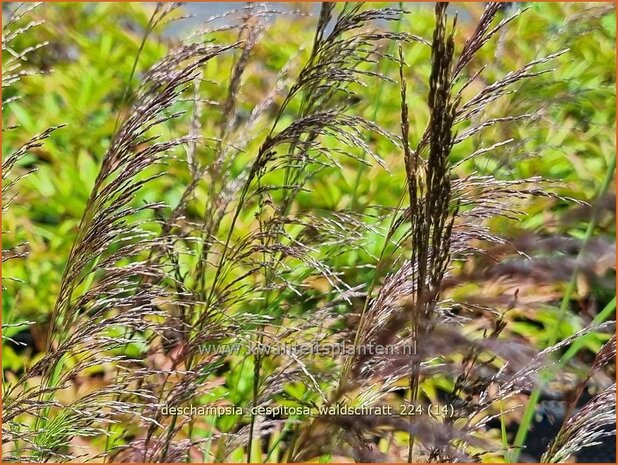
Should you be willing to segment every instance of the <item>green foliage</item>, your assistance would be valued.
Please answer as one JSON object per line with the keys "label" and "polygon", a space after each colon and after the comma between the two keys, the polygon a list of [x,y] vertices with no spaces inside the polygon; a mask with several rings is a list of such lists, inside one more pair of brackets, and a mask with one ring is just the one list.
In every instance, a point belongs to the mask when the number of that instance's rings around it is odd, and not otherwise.
{"label": "green foliage", "polygon": [[[3,237],[5,245],[11,246],[25,242],[29,244],[31,260],[11,263],[10,275],[25,282],[11,307],[19,309],[19,317],[44,321],[53,305],[62,273],[82,214],[98,171],[102,156],[108,146],[117,122],[122,100],[149,15],[148,11],[138,4],[121,5],[112,3],[62,4],[33,11],[34,19],[45,19],[45,23],[18,37],[12,47],[21,50],[36,44],[48,43],[29,58],[28,68],[44,72],[23,79],[18,86],[9,89],[2,98],[20,97],[3,116],[3,126],[20,125],[19,131],[4,132],[2,141],[3,153],[27,140],[28,136],[43,131],[55,120],[67,125],[64,131],[60,131],[42,147],[24,157],[20,164],[22,169],[36,168],[35,172],[21,181],[19,199],[5,216],[3,229],[11,232]],[[166,41],[158,34],[147,41],[138,63],[138,75],[148,68],[167,51]]]}
{"label": "green foliage", "polygon": [[[129,207],[160,201],[172,207],[134,212],[144,231],[163,236],[165,218],[178,204],[183,207],[177,223],[184,234],[164,251],[167,287],[184,292],[178,301],[150,302],[156,310],[147,322],[164,327],[190,307],[188,341],[212,330],[214,337],[195,343],[213,350],[242,335],[242,344],[352,340],[359,316],[392,276],[415,252],[406,231],[390,227],[402,218],[390,213],[408,205],[408,181],[398,137],[383,134],[401,134],[401,92],[396,40],[375,40],[375,49],[389,57],[357,64],[370,84],[353,81],[325,97],[308,85],[288,100],[278,91],[247,134],[235,132],[250,119],[255,108],[278,85],[288,90],[308,60],[319,60],[312,53],[316,18],[283,15],[267,26],[251,49],[251,60],[239,80],[234,112],[237,124],[226,133],[226,98],[243,47],[232,48],[202,66],[203,80],[191,82],[165,114],[185,111],[145,132],[167,140],[194,130],[195,95],[203,98],[197,131],[206,138],[193,152],[197,166],[208,167],[188,198],[184,197],[194,175],[183,160],[191,150],[190,143],[170,149],[164,165],[145,168],[135,179],[164,174],[141,185]],[[3,250],[27,244],[28,258],[3,262],[3,274],[19,281],[7,281],[3,293],[3,324],[23,323],[35,329],[37,341],[23,352],[7,342],[23,330],[18,326],[3,327],[3,379],[9,384],[46,354],[32,355],[33,347],[50,348],[45,336],[65,275],[100,168],[119,128],[131,112],[136,90],[150,68],[178,45],[161,24],[149,32],[153,8],[137,3],[49,3],[31,12],[33,19],[46,21],[16,37],[11,48],[20,51],[44,42],[48,44],[32,53],[24,66],[32,72],[2,94],[4,100],[19,96],[3,112],[3,127],[19,126],[2,134],[3,158],[39,132],[66,124],[17,162],[18,175],[28,173],[14,189],[17,195],[3,215]],[[514,192],[511,207],[519,222],[496,214],[489,221],[489,233],[512,240],[555,237],[614,244],[616,216],[599,207],[599,187],[605,180],[610,193],[615,187],[615,11],[612,5],[534,3],[474,55],[469,73],[483,66],[485,71],[461,93],[464,101],[512,71],[565,48],[568,52],[538,66],[539,75],[519,82],[480,113],[455,125],[457,135],[489,118],[513,117],[479,131],[447,152],[456,179],[492,175],[499,181],[514,181],[537,176],[554,182],[552,193],[525,200]],[[483,276],[483,257],[454,263],[452,272],[482,277],[448,291],[445,300],[455,306],[472,295],[498,304],[508,323],[501,337],[522,339],[540,349],[571,336],[598,318],[577,309],[588,302],[608,320],[615,309],[614,266],[601,264],[590,274],[567,268],[567,280],[539,266],[545,282],[537,289],[526,275]],[[208,405],[224,402],[249,408],[262,401],[269,381],[280,383],[268,401],[287,406],[317,405],[342,393],[332,387],[346,377],[346,367],[328,357],[313,359],[295,373],[301,379],[278,380],[284,357],[253,357],[243,351],[202,362],[198,352],[188,356],[184,366],[192,377],[184,388],[192,402]],[[175,457],[169,437],[208,439],[199,459],[281,461],[304,458],[294,447],[298,441],[312,451],[311,437],[321,429],[302,416],[277,421],[270,434],[254,431],[255,415],[228,415],[177,425],[174,419],[152,438],[165,444],[161,457]],[[104,425],[108,439],[100,440],[100,430],[78,425],[79,403],[73,409],[46,410],[50,419],[36,419],[37,461],[60,457],[72,436],[92,436],[92,452],[108,452],[157,427]],[[420,148],[432,114],[427,102],[433,68],[431,47],[410,39],[402,48],[409,114],[409,145]],[[359,139],[348,147],[332,132],[319,137],[322,150],[337,161],[308,162],[303,147],[325,128],[345,128],[337,121],[263,151],[266,145],[302,118],[343,105],[340,117],[361,117],[378,123],[385,133],[368,131],[354,120]],[[161,363],[161,373],[170,368],[150,349],[166,336],[150,329],[135,330],[112,324],[100,333],[119,342],[104,355]],[[415,7],[388,28],[431,40],[436,21],[431,9]],[[458,54],[476,26],[480,4],[460,5],[463,17],[453,38]],[[576,340],[563,363],[599,350],[608,338],[592,333]],[[126,376],[102,358],[74,375],[81,380]],[[420,383],[420,397],[431,399],[454,388],[450,377],[437,375]],[[407,436],[397,429],[379,442],[383,453],[407,453]],[[92,273],[72,291],[84,294],[106,276],[95,256]],[[210,43],[234,44],[243,35],[234,29],[209,33]],[[541,248],[530,253],[537,262],[570,257],[573,253]],[[526,303],[504,310],[504,299],[521,286]],[[113,264],[131,266],[132,260],[158,258],[155,247]],[[370,405],[373,392],[352,392],[346,402]],[[502,402],[497,443],[509,448]],[[79,365],[80,358],[69,353],[58,366],[58,373]],[[575,207],[572,200],[592,202],[597,215],[593,223],[585,206]],[[272,206],[286,204],[283,212],[300,221],[277,224],[273,220],[286,216]],[[325,464],[337,457],[319,449],[311,458]],[[340,283],[359,292],[334,299]],[[169,377],[149,382],[162,384],[158,403],[166,397]],[[306,256],[293,255],[295,245],[308,243]],[[330,236],[318,236],[320,222],[328,222]],[[301,325],[302,332],[279,335],[288,326]],[[226,442],[227,435],[251,438],[242,443]],[[214,196],[235,185],[229,200]],[[380,164],[363,150],[362,142],[381,159]],[[146,417],[152,413],[141,403],[134,408]],[[260,244],[244,255],[243,242]],[[469,159],[471,153],[496,145],[494,149]],[[382,73],[391,80],[374,79],[372,72]],[[299,152],[293,163],[279,161]],[[111,244],[109,254],[119,251],[120,244]],[[228,165],[222,155],[235,152]],[[178,458],[193,460],[190,450]],[[58,334],[68,329],[56,321]],[[213,227],[219,209],[225,213]],[[322,260],[334,273],[323,272]],[[298,183],[293,195],[286,187]],[[3,49],[3,61],[12,54]]]}

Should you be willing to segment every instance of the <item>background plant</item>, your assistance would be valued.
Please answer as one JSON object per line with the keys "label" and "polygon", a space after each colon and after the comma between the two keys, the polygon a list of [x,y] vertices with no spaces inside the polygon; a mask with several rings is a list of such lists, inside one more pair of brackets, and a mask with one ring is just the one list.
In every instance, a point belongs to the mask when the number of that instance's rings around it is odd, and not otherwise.
{"label": "background plant", "polygon": [[[538,386],[536,374],[564,352],[559,370],[543,371],[542,380],[589,379],[604,387],[613,373],[612,346],[602,328],[588,328],[612,317],[614,237],[613,160],[614,148],[614,9],[601,5],[534,5],[515,19],[492,4],[482,16],[477,5],[467,7],[473,19],[453,28],[444,11],[373,9],[373,5],[324,5],[316,17],[274,12],[268,6],[250,5],[221,22],[213,21],[182,42],[161,36],[167,22],[181,15],[175,4],[159,4],[153,12],[134,4],[45,5],[4,26],[3,63],[21,63],[31,74],[3,82],[4,128],[21,125],[3,134],[3,174],[7,179],[37,169],[14,185],[5,180],[3,226],[7,259],[3,272],[25,282],[7,282],[3,293],[4,457],[16,460],[110,459],[128,461],[266,461],[346,458],[401,460],[513,459],[513,437],[501,437],[491,418],[519,422],[527,391]],[[457,413],[449,418],[276,418],[250,414],[219,417],[164,416],[161,406],[232,404],[238,406],[399,405],[411,398],[414,402],[457,405]],[[417,358],[379,359],[248,355],[243,347],[301,341],[418,344]],[[555,461],[578,450],[586,407],[568,421],[544,458]],[[612,405],[611,386],[588,407],[609,417]],[[11,32],[39,17],[46,22],[14,36]],[[313,26],[312,36],[290,36],[289,29],[306,30]],[[231,344],[241,348],[231,355],[215,350]],[[612,433],[599,423],[598,436]],[[32,46],[27,63],[19,59]]]}

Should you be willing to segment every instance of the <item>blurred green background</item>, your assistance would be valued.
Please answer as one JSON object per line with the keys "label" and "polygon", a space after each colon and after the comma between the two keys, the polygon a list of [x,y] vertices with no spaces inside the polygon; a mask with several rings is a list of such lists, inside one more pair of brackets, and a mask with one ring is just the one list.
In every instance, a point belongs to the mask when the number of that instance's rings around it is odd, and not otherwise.
{"label": "blurred green background", "polygon": [[[19,164],[17,173],[37,169],[18,182],[13,203],[3,217],[3,249],[26,243],[30,257],[3,262],[3,276],[15,277],[22,283],[6,281],[3,296],[3,323],[33,322],[31,348],[18,354],[13,346],[3,345],[4,368],[17,373],[43,345],[45,326],[57,294],[65,264],[99,166],[116,127],[119,115],[126,110],[125,89],[138,83],[141,75],[200,21],[193,20],[184,27],[181,18],[169,28],[156,29],[146,40],[135,63],[153,7],[147,3],[46,3],[32,12],[31,18],[45,22],[17,38],[14,47],[20,50],[44,41],[49,44],[32,54],[26,68],[37,73],[26,77],[3,94],[3,99],[19,96],[3,113],[3,127],[19,126],[2,134],[3,156],[48,127],[66,123],[42,147],[29,153]],[[525,7],[529,9],[480,52],[473,67],[486,66],[477,88],[533,60],[568,47],[569,51],[551,63],[553,70],[517,86],[514,92],[491,105],[493,115],[536,113],[533,122],[512,122],[490,128],[453,149],[453,163],[482,147],[511,138],[519,142],[457,166],[457,176],[491,173],[505,180],[538,175],[562,183],[555,190],[563,196],[590,202],[601,211],[591,236],[615,244],[615,185],[610,164],[615,155],[615,11],[613,5],[586,3],[535,3],[512,6],[511,12]],[[378,139],[369,141],[389,169],[366,167],[349,160],[338,170],[326,169],[310,180],[311,196],[300,195],[297,203],[311,202],[314,207],[369,212],[372,206],[395,207],[405,189],[402,155],[389,144]],[[278,72],[296,53],[306,57],[315,18],[304,15],[288,15],[275,20],[255,49],[255,63],[242,82],[241,109],[248,114],[276,81]],[[527,232],[540,236],[559,234],[582,239],[591,218],[568,201],[540,197],[526,206],[526,219],[516,224],[498,218],[491,227],[513,239]],[[563,336],[584,325],[615,296],[614,263],[610,263],[593,279],[579,279]],[[419,140],[429,117],[425,102],[430,64],[427,47],[413,45],[405,47],[413,144]],[[370,92],[362,93],[355,109],[391,132],[399,132],[400,105],[399,86],[382,83]],[[527,292],[549,292],[548,308],[514,324],[511,330],[542,346],[560,298],[543,288]],[[172,165],[173,175],[149,184],[142,197],[176,204],[189,175]],[[232,61],[229,57],[208,65],[203,89],[214,101],[222,101]],[[430,38],[434,23],[433,9],[413,7],[396,28]],[[469,18],[477,18],[482,11],[482,4],[459,4],[462,16],[457,33],[460,39],[471,34]],[[214,136],[216,124],[206,108],[203,129],[206,136]],[[387,61],[380,62],[378,71],[397,79],[398,68]],[[370,276],[358,266],[349,282],[366,282]],[[288,10],[315,11],[309,4],[287,4]],[[611,179],[606,194],[598,192],[609,175]],[[259,136],[247,149],[249,159]]]}

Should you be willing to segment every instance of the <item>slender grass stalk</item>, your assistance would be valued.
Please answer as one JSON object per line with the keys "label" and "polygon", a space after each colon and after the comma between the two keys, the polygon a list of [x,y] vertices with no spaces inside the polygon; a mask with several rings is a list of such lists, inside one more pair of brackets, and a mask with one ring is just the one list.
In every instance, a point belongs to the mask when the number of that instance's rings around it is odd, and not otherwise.
{"label": "slender grass stalk", "polygon": [[[551,380],[559,368],[558,366],[544,370],[539,377],[540,381],[530,395],[514,440],[513,463],[518,460],[522,447],[526,440],[529,429],[533,419],[540,396],[543,385]],[[552,346],[558,342],[561,324],[565,320],[571,298],[576,286],[579,269],[577,265],[566,288],[558,312],[557,321],[547,341],[546,346],[548,347]],[[598,219],[597,209],[593,209],[592,216],[587,226],[577,261],[579,265],[589,242],[597,225]],[[607,191],[612,180],[615,176],[616,162],[616,158],[612,157],[609,162],[606,174],[597,194],[597,198],[603,196]],[[605,311],[603,317],[608,316],[615,307],[615,297],[613,303],[607,306]],[[571,356],[575,355],[577,349],[574,349]],[[564,363],[569,359],[566,357]]]}
{"label": "slender grass stalk", "polygon": [[[342,6],[323,3],[308,60],[297,68],[296,58],[277,73],[276,84],[256,105],[254,98],[272,77],[259,43],[273,12],[251,4],[240,22],[184,40],[135,83],[140,58],[161,19],[177,5],[159,3],[148,23],[134,62],[125,63],[130,76],[120,103],[113,134],[72,245],[54,308],[46,354],[4,391],[3,418],[13,461],[77,461],[75,444],[84,440],[104,447],[99,457],[108,462],[174,462],[198,460],[263,462],[328,461],[341,456],[367,463],[390,461],[395,456],[446,463],[477,461],[479,431],[498,409],[505,460],[514,460],[505,422],[506,400],[521,393],[525,382],[542,371],[544,357],[508,338],[498,338],[507,322],[499,315],[502,303],[458,302],[460,285],[470,279],[454,262],[484,253],[485,245],[503,245],[508,239],[492,235],[491,220],[519,215],[512,199],[553,195],[538,188],[540,178],[507,181],[451,169],[452,148],[485,128],[524,117],[514,116],[484,120],[486,105],[509,94],[517,82],[546,72],[537,68],[560,54],[535,60],[497,79],[466,68],[484,64],[477,52],[513,17],[500,19],[498,3],[489,3],[460,49],[445,3],[436,5],[433,41],[405,33],[402,8],[347,3]],[[424,382],[429,381],[427,397],[456,406],[448,419],[399,415],[300,415],[277,421],[257,414],[234,414],[234,425],[161,412],[161,407],[232,402],[237,407],[284,405],[358,407],[425,402]],[[366,209],[359,200],[367,155],[383,166],[370,133],[393,145],[406,181],[392,190],[403,192],[383,209]],[[423,134],[410,134],[403,47],[415,40],[432,48],[427,103],[431,120]],[[351,212],[315,207],[305,193],[349,158],[359,167],[352,182]],[[310,338],[319,344],[352,340],[355,352],[333,360],[260,351],[284,341],[304,341]],[[380,128],[385,99],[392,96],[387,83],[400,84],[400,128]],[[160,175],[163,181],[148,188],[173,187],[183,193],[174,207],[154,202],[138,208],[140,198],[163,193],[141,188]],[[58,391],[89,384],[92,367],[116,379],[66,403]],[[563,367],[586,343],[585,329],[579,339],[558,342],[556,349],[574,341],[558,364]],[[406,350],[394,357],[361,355],[366,344]],[[209,61],[232,48],[231,72],[220,79],[215,73],[228,68]],[[358,96],[372,104],[373,122],[359,116]],[[203,351],[230,342],[241,351],[234,354]],[[511,141],[484,147],[478,143],[466,161]],[[615,298],[592,321],[605,321],[615,310]],[[488,324],[467,334],[469,315]],[[399,81],[392,69],[394,45],[399,45]],[[191,86],[194,111],[190,121],[185,118]],[[258,92],[254,88],[252,59],[260,70]],[[257,345],[258,353],[244,353],[245,343]],[[162,127],[167,141],[155,141]],[[128,349],[139,340],[138,356]],[[187,149],[177,165],[176,150]],[[380,26],[394,20],[397,28]],[[576,292],[574,276],[568,292]],[[560,337],[558,326],[549,339]]]}
{"label": "slender grass stalk", "polygon": [[501,402],[499,406],[500,410],[500,421],[501,439],[504,450],[504,457],[506,463],[510,462],[511,452],[507,435],[506,424],[504,416],[503,407]]}
{"label": "slender grass stalk", "polygon": [[137,70],[139,60],[149,37],[156,27],[157,23],[156,19],[163,4],[158,3],[150,17],[143,35],[139,46],[134,58],[132,65],[123,94],[120,105],[120,110],[117,115],[114,128],[114,133],[115,135],[122,119],[123,114],[122,109],[128,102],[133,90],[133,79]]}
{"label": "slender grass stalk", "polygon": [[[356,210],[358,201],[357,200],[360,182],[365,170],[365,166],[364,163],[360,163],[358,167],[356,177],[354,182],[351,203],[351,209]],[[386,82],[382,79],[378,85],[376,96],[373,106],[374,109],[371,120],[376,122],[382,105],[382,95]],[[398,2],[399,8],[402,12],[396,25],[396,33],[399,33],[401,29],[401,24],[404,18],[403,13],[403,2]],[[391,54],[394,50],[395,46],[394,42],[390,42],[388,48],[388,53]],[[380,67],[383,62],[386,69],[390,63],[387,59],[386,61],[380,61]],[[367,157],[364,153],[362,156],[362,162]]]}

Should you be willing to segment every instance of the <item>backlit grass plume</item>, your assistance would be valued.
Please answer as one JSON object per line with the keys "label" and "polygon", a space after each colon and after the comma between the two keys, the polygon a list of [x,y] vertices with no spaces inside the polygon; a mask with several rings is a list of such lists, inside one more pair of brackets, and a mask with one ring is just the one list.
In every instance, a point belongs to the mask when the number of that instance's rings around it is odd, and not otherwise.
{"label": "backlit grass plume", "polygon": [[[180,3],[158,3],[142,21],[117,25],[137,52],[120,72],[123,85],[100,102],[115,112],[102,112],[104,141],[87,149],[97,168],[74,226],[63,231],[72,242],[56,281],[50,272],[53,307],[42,309],[46,328],[43,348],[18,371],[6,367],[3,388],[3,460],[15,462],[334,462],[459,462],[534,459],[563,462],[615,436],[615,385],[610,379],[615,367],[615,338],[611,337],[615,299],[599,312],[591,296],[611,288],[615,247],[610,234],[593,238],[594,231],[611,232],[610,169],[593,203],[571,193],[575,180],[559,183],[540,175],[527,150],[553,113],[525,95],[537,81],[553,89],[552,75],[569,51],[551,43],[548,52],[518,61],[502,53],[513,36],[506,33],[528,13],[491,2],[464,26],[449,14],[448,3],[436,3],[433,17],[400,7],[353,3],[323,3],[312,18],[307,10],[252,3],[206,21],[183,41],[158,35],[163,26],[179,19]],[[38,45],[15,51],[16,38],[36,31],[39,21],[28,22],[29,9],[15,8],[3,27],[3,88],[18,93],[38,67],[25,60],[45,53]],[[34,169],[26,156],[71,127],[60,122],[3,153],[3,213],[20,199],[21,178]],[[559,397],[561,419],[539,454],[526,439],[544,398]],[[21,318],[17,303],[3,322],[3,347],[29,347],[20,331],[44,325]],[[3,249],[3,261],[31,260],[26,243]],[[313,28],[305,45],[281,29],[288,23]],[[4,279],[9,291],[26,284],[10,281],[10,268]],[[2,106],[8,116],[14,99],[12,92]],[[555,395],[554,378],[569,387]]]}

